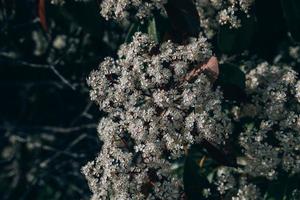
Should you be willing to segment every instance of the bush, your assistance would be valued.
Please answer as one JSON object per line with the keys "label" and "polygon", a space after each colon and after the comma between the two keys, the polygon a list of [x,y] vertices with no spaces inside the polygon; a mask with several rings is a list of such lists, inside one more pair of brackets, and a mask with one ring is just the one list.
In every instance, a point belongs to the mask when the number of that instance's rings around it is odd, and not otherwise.
{"label": "bush", "polygon": [[[3,76],[2,86],[6,94],[1,98],[3,114],[1,128],[3,132],[1,146],[4,174],[0,185],[4,199],[89,199],[166,199],[230,199],[234,200],[279,199],[300,199],[299,177],[300,167],[300,82],[299,78],[300,60],[299,32],[300,28],[300,5],[297,0],[224,0],[152,0],[146,1],[134,0],[72,1],[56,0],[51,2],[43,0],[18,2],[5,0],[0,19],[3,25],[0,32],[1,44],[0,61],[7,75]],[[81,166],[88,185],[80,173]]]}

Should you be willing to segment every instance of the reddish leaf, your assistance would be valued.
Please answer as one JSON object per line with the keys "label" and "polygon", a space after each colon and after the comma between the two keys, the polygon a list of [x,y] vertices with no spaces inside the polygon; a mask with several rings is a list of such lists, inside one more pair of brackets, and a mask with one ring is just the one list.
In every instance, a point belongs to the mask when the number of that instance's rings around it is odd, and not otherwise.
{"label": "reddish leaf", "polygon": [[202,67],[209,77],[214,81],[218,78],[219,72],[219,66],[217,58],[214,56],[212,56],[208,61],[208,62],[203,65],[202,66]]}
{"label": "reddish leaf", "polygon": [[184,78],[184,80],[189,81],[194,78],[198,76],[199,74],[203,72],[204,73],[214,82],[218,77],[219,73],[219,66],[217,58],[214,56],[212,56],[207,62],[199,65],[188,73]]}
{"label": "reddish leaf", "polygon": [[48,30],[46,19],[46,13],[45,4],[45,0],[38,0],[38,15],[41,25],[45,31],[49,31]]}

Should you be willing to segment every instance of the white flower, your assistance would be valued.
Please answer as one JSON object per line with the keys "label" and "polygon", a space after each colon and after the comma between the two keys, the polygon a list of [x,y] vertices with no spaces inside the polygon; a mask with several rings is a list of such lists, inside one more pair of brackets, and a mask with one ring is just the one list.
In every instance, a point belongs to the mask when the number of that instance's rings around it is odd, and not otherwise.
{"label": "white flower", "polygon": [[[217,144],[223,144],[231,131],[230,121],[222,111],[221,104],[222,93],[218,90],[213,90],[212,85],[204,74],[200,74],[193,80],[186,80],[184,72],[188,72],[211,57],[209,46],[204,38],[192,39],[188,45],[176,45],[169,41],[159,47],[147,36],[136,32],[131,43],[123,45],[119,51],[117,61],[107,57],[96,71],[92,72],[87,82],[91,87],[91,98],[99,104],[101,110],[108,114],[100,122],[98,130],[100,138],[104,143],[101,151],[98,157],[83,169],[96,199],[158,199],[180,199],[183,194],[182,181],[172,175],[172,162],[185,155],[185,149],[192,144],[200,142],[204,139],[210,140]],[[180,63],[180,72],[173,70]],[[156,53],[151,50],[157,48]]]}
{"label": "white flower", "polygon": [[252,184],[246,184],[239,188],[237,195],[234,197],[232,197],[232,200],[259,200],[263,198],[260,196],[260,192],[256,185]]}
{"label": "white flower", "polygon": [[216,33],[220,25],[228,25],[232,28],[239,28],[241,25],[241,20],[238,13],[242,13],[247,16],[249,15],[249,11],[255,0],[196,0],[195,2],[198,12],[200,20],[200,25],[203,29],[205,34],[208,38],[212,38]]}
{"label": "white flower", "polygon": [[[247,115],[253,118],[257,125],[244,131],[240,136],[239,140],[249,164],[245,166],[245,171],[253,176],[263,176],[269,179],[275,179],[277,174],[281,168],[291,174],[300,173],[299,150],[300,137],[299,132],[299,120],[300,106],[297,94],[298,85],[297,80],[297,73],[289,67],[285,65],[277,66],[270,65],[266,62],[260,64],[246,74],[246,90],[251,100],[251,105],[256,107],[255,115]],[[241,107],[241,110],[247,112],[248,108]]]}
{"label": "white flower", "polygon": [[164,13],[164,7],[163,7],[167,2],[167,0],[150,0],[146,2],[145,1],[137,0],[103,0],[101,4],[101,15],[107,19],[113,18],[119,20],[121,20],[129,17],[129,10],[130,10],[134,12],[136,17],[140,19],[143,19],[151,15],[153,10],[160,10]]}

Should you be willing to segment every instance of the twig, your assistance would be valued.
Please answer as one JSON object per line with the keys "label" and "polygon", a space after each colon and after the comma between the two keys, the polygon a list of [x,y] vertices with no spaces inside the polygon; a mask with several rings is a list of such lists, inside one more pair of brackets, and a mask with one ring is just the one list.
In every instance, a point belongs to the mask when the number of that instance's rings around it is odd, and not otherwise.
{"label": "twig", "polygon": [[83,134],[81,135],[71,142],[63,151],[59,152],[58,152],[51,157],[45,160],[40,163],[40,167],[44,168],[45,167],[56,158],[62,154],[62,152],[68,151],[70,149],[77,144],[82,140],[85,138],[86,138],[86,134]]}
{"label": "twig", "polygon": [[75,90],[76,89],[75,85],[71,84],[66,78],[63,78],[65,77],[61,75],[53,65],[50,65],[49,67],[54,73],[55,74],[60,78],[62,82],[63,82],[71,88],[73,89],[71,90]]}
{"label": "twig", "polygon": [[29,67],[36,68],[50,69],[59,79],[73,90],[77,89],[76,88],[75,84],[71,84],[63,75],[61,75],[55,67],[61,60],[60,59],[56,60],[53,64],[39,64],[31,63],[24,61],[16,60],[2,53],[0,53],[0,61],[2,60],[10,62],[14,64],[17,64],[21,66],[25,66]]}
{"label": "twig", "polygon": [[72,127],[60,127],[50,126],[32,127],[14,127],[4,126],[0,126],[0,130],[8,130],[17,131],[19,130],[24,131],[28,130],[33,131],[38,131],[40,132],[45,131],[61,133],[68,133],[82,130],[87,129],[95,129],[97,126],[97,124],[84,124],[84,125]]}
{"label": "twig", "polygon": [[89,110],[93,104],[90,100],[88,103],[80,114],[76,117],[74,119],[71,123],[71,125],[75,124],[82,116],[88,118],[88,119],[92,119],[93,117],[92,115],[88,113]]}

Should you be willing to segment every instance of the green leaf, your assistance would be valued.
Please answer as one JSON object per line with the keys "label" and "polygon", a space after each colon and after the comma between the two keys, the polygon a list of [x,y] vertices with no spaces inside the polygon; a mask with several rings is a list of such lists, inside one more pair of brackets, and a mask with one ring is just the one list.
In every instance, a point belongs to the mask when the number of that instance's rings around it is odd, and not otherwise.
{"label": "green leaf", "polygon": [[271,184],[268,189],[265,195],[264,200],[282,200],[285,195],[285,192],[286,182],[279,182],[281,183],[276,182],[275,184]]}
{"label": "green leaf", "polygon": [[155,17],[153,16],[154,17],[150,18],[147,29],[147,31],[150,37],[157,43],[159,43],[160,39],[160,35],[159,34]]}
{"label": "green leaf", "polygon": [[[185,191],[189,200],[195,200],[202,199],[202,200],[206,199],[203,195],[203,189],[207,188],[211,188],[213,196],[211,196],[210,195],[210,199],[219,199],[219,196],[215,197],[214,196],[216,196],[216,192],[214,192],[215,189],[208,179],[209,174],[211,176],[212,176],[212,172],[213,170],[209,167],[213,164],[205,164],[204,167],[200,168],[199,165],[199,159],[201,159],[204,155],[202,151],[201,146],[193,145],[190,150],[188,154],[185,159],[184,172],[184,176],[183,178]],[[214,177],[209,177],[210,178],[212,179]]]}
{"label": "green leaf", "polygon": [[168,33],[172,36],[172,40],[174,40],[178,42],[183,41],[187,38],[190,37],[197,37],[199,33],[200,29],[199,18],[197,10],[193,1],[191,0],[170,0],[165,6],[169,21],[170,21],[170,25],[172,30]]}
{"label": "green leaf", "polygon": [[276,182],[271,183],[266,191],[264,196],[264,200],[283,200],[294,199],[292,194],[295,189],[299,189],[299,175],[296,175],[291,177],[286,174],[281,174]]}
{"label": "green leaf", "polygon": [[227,26],[221,26],[218,33],[218,47],[221,52],[230,54],[242,52],[244,50],[245,50],[250,47],[251,43],[252,42],[255,29],[255,18],[253,17],[248,17],[244,16],[241,20],[242,20],[242,24],[240,28],[231,28]]}
{"label": "green leaf", "polygon": [[125,42],[128,43],[132,41],[132,37],[134,34],[136,32],[140,30],[140,23],[133,23],[130,27],[127,34],[125,38]]}
{"label": "green leaf", "polygon": [[299,42],[300,42],[300,1],[298,0],[281,0],[282,7],[285,19],[286,19],[287,24],[288,28],[290,31],[293,38],[294,39]]}
{"label": "green leaf", "polygon": [[224,97],[228,99],[239,100],[243,99],[244,98],[245,80],[245,75],[243,71],[237,66],[233,64],[226,63],[220,65],[220,72],[218,80],[216,82],[217,85],[221,86],[222,89],[224,94]]}
{"label": "green leaf", "polygon": [[298,190],[300,189],[299,174],[288,178],[287,185],[285,188],[285,198],[286,200],[291,199],[300,199],[296,197],[295,197],[293,193],[293,192],[296,188]]}
{"label": "green leaf", "polygon": [[132,41],[132,36],[137,32],[147,33],[150,37],[152,39],[156,42],[159,43],[161,43],[163,39],[164,34],[166,33],[169,28],[169,24],[168,19],[158,14],[154,14],[153,16],[143,23],[137,22],[133,23],[129,28],[127,35],[126,34],[125,42],[128,43]]}

